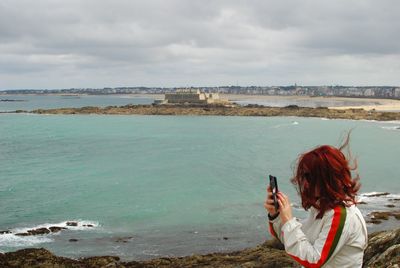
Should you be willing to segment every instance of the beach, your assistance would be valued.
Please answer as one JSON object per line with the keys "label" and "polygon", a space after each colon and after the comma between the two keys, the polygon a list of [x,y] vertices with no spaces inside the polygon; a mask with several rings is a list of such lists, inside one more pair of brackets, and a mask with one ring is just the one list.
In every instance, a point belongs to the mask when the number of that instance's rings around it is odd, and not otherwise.
{"label": "beach", "polygon": [[[289,102],[303,102],[308,103],[329,102],[332,104],[326,108],[343,110],[348,109],[363,109],[368,111],[374,109],[377,111],[396,111],[400,112],[400,100],[390,99],[365,98],[335,97],[331,96],[323,97],[297,96],[277,96],[261,95],[225,94],[221,94],[221,98],[228,100],[233,102],[246,100],[251,101],[275,101],[280,102],[284,101]],[[350,102],[350,103],[355,102],[357,103],[353,105],[345,105]]]}

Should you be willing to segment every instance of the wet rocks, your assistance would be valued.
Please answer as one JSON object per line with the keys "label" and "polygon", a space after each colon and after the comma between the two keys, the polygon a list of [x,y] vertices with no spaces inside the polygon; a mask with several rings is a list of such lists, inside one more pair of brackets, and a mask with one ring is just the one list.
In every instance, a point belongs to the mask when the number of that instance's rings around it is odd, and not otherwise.
{"label": "wet rocks", "polygon": [[389,220],[390,217],[394,217],[396,220],[400,220],[400,210],[398,211],[375,211],[368,214],[368,216],[371,218],[365,221],[368,223],[371,223],[378,224],[382,222],[382,220]]}
{"label": "wet rocks", "polygon": [[364,263],[363,267],[399,267],[395,265],[400,263],[400,228],[395,230],[378,232],[374,233],[369,236],[369,242],[364,254]]}
{"label": "wet rocks", "polygon": [[65,225],[70,226],[74,226],[74,227],[78,226],[78,222],[70,221],[69,221],[65,223],[67,224]]}
{"label": "wet rocks", "polygon": [[[17,233],[14,235],[19,236],[28,236],[41,235],[46,234],[59,232],[62,230],[64,230],[68,229],[64,227],[52,226],[48,228],[45,228],[45,227],[34,229],[28,230],[27,232],[23,233]],[[12,232],[7,232],[10,233]]]}
{"label": "wet rocks", "polygon": [[47,234],[51,232],[50,230],[44,227],[42,228],[40,228],[29,230],[25,233],[20,233],[14,234],[17,236],[27,236],[40,235]]}
{"label": "wet rocks", "polygon": [[49,230],[54,233],[55,232],[61,232],[59,231],[64,230],[68,229],[64,227],[52,226],[48,228],[50,229]]}
{"label": "wet rocks", "polygon": [[0,234],[9,234],[12,232],[8,230],[4,230],[6,231],[0,231]]}
{"label": "wet rocks", "polygon": [[366,223],[379,224],[383,222],[381,220],[373,219],[369,219],[371,220],[366,220]]}
{"label": "wet rocks", "polygon": [[77,239],[72,238],[68,240],[70,241],[68,242],[77,242],[79,240]]}
{"label": "wet rocks", "polygon": [[[156,267],[221,267],[225,268],[242,267],[299,267],[299,265],[287,255],[283,249],[282,244],[275,240],[270,240],[256,247],[228,253],[213,253],[205,255],[195,255],[184,257],[166,257],[150,260],[138,262],[137,261],[123,262],[117,257],[111,256],[106,256],[83,258],[76,260],[60,257],[54,255],[46,249],[26,249],[3,254],[0,253],[0,267],[56,267],[60,268],[103,267],[133,268]],[[400,262],[400,229],[385,231],[374,233],[369,236],[369,243],[364,255],[364,263],[363,267],[386,267],[393,268],[397,267]]]}
{"label": "wet rocks", "polygon": [[390,194],[391,193],[385,192],[378,192],[380,193],[375,193],[365,194],[365,196],[371,197],[375,197],[386,196]]}
{"label": "wet rocks", "polygon": [[129,237],[119,237],[114,240],[115,242],[120,243],[127,243],[132,239],[134,238],[131,236]]}

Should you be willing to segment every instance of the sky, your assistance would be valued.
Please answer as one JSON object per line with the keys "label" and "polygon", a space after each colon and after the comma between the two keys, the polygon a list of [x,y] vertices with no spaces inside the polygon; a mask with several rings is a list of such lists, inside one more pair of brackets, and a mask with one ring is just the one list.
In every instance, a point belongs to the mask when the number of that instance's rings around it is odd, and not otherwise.
{"label": "sky", "polygon": [[107,0],[0,0],[0,89],[36,89],[138,86],[157,87],[219,86],[232,85],[246,86],[315,85],[347,85],[351,86],[382,85],[400,86],[400,1],[396,0],[249,0],[245,1],[231,0]]}

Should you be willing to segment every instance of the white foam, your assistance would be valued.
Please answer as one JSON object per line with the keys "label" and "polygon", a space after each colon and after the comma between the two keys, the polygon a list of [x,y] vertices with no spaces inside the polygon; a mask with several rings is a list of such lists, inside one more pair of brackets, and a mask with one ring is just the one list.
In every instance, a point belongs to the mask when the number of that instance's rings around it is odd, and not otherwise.
{"label": "white foam", "polygon": [[[15,228],[8,230],[12,233],[0,234],[0,247],[28,247],[43,243],[48,243],[54,241],[53,236],[59,234],[59,232],[45,234],[41,235],[23,236],[18,236],[14,234],[21,233],[25,233],[29,230],[32,230],[42,228],[59,227],[63,227],[69,230],[76,231],[80,230],[89,231],[94,229],[100,226],[99,222],[94,221],[82,220],[70,220],[57,223],[46,223],[30,227]],[[76,222],[78,226],[68,226],[66,222]]]}
{"label": "white foam", "polygon": [[383,126],[380,128],[390,130],[400,130],[400,126],[389,126],[391,127],[387,126]]}
{"label": "white foam", "polygon": [[[31,227],[17,228],[9,230],[13,233],[23,233],[28,231],[29,230],[42,228],[57,227],[62,227],[67,228],[71,230],[89,230],[99,226],[99,223],[94,221],[80,220],[68,220],[70,221],[65,221],[58,223],[46,223]],[[69,226],[68,227],[67,222],[76,222],[78,226]],[[94,227],[83,226],[85,225],[91,225]]]}
{"label": "white foam", "polygon": [[3,234],[1,235],[0,236],[0,247],[29,247],[34,246],[38,244],[44,243],[48,243],[53,241],[53,239],[48,236],[17,236],[13,234]]}
{"label": "white foam", "polygon": [[295,121],[290,122],[292,123],[279,124],[271,127],[271,128],[275,128],[286,127],[293,125],[299,125],[299,122]]}
{"label": "white foam", "polygon": [[363,193],[359,195],[357,199],[359,203],[360,202],[372,203],[377,204],[386,203],[390,200],[388,199],[400,199],[400,194],[394,194],[383,192],[369,192],[367,193]]}
{"label": "white foam", "polygon": [[360,196],[365,197],[377,197],[377,195],[380,196],[386,196],[390,194],[386,192],[377,192],[373,191],[375,192],[369,192],[360,194]]}

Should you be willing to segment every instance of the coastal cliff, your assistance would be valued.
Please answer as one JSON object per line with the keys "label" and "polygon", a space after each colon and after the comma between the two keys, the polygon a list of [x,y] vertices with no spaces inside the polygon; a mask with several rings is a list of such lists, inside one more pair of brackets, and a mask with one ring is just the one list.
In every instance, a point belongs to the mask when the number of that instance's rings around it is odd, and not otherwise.
{"label": "coastal cliff", "polygon": [[[242,267],[300,267],[284,251],[282,245],[275,240],[270,240],[256,247],[239,251],[227,253],[215,253],[204,255],[197,255],[173,258],[167,257],[138,262],[137,261],[125,262],[120,261],[119,257],[110,256],[106,256],[83,258],[76,260],[56,256],[47,250],[43,249],[26,249],[8,253],[0,254],[0,267],[40,267],[47,268],[54,267],[61,268],[106,267],[131,268],[154,267],[221,267],[225,268]],[[392,268],[399,267],[400,259],[400,229],[374,233],[369,236],[369,243],[364,256],[364,267],[385,267]]]}
{"label": "coastal cliff", "polygon": [[[51,109],[40,109],[30,112],[37,114],[104,114],[127,115],[131,114],[142,115],[203,115],[226,116],[287,116],[310,117],[317,117],[333,119],[374,120],[385,121],[396,120],[400,120],[400,113],[392,112],[367,111],[362,109],[348,109],[344,110],[330,109],[324,107],[316,108],[300,107],[293,105],[281,108],[277,107],[269,107],[256,105],[238,106],[208,105],[127,105],[123,106],[109,106],[104,108],[98,107],[67,108]],[[26,112],[24,111],[15,111],[18,112]]]}

